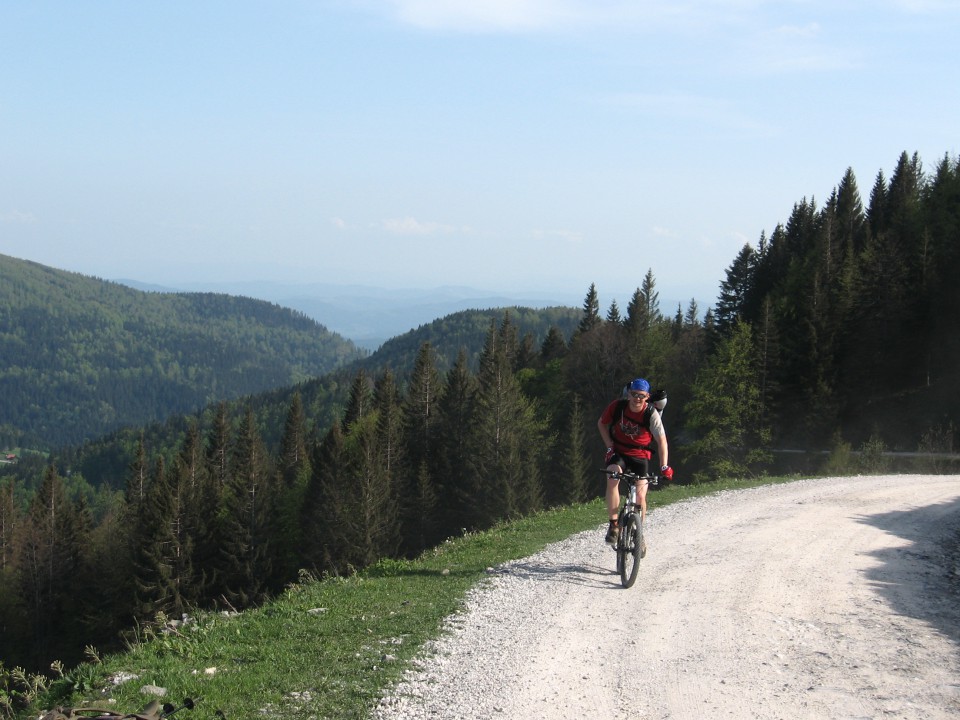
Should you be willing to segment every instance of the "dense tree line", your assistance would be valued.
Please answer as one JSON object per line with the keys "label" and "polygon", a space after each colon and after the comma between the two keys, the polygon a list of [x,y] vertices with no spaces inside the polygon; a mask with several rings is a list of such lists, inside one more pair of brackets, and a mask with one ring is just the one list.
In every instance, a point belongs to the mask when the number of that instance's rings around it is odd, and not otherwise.
{"label": "dense tree line", "polygon": [[[960,269],[960,166],[946,157],[928,178],[916,158],[903,155],[889,182],[880,174],[865,208],[850,170],[821,209],[807,199],[796,205],[787,223],[742,249],[727,270],[716,306],[701,313],[695,300],[665,316],[652,269],[622,310],[614,301],[603,311],[596,286],[589,287],[574,328],[522,334],[511,311],[489,318],[475,360],[465,347],[450,361],[425,337],[411,354],[408,337],[393,363],[357,365],[293,389],[212,406],[204,414],[168,423],[168,433],[129,437],[111,452],[124,459],[123,488],[91,495],[66,460],[36,469],[43,478],[27,498],[14,481],[0,482],[0,657],[41,668],[54,656],[70,661],[86,643],[107,644],[132,623],[209,606],[250,607],[298,577],[298,572],[344,574],[386,557],[413,556],[448,537],[549,506],[590,499],[602,491],[596,418],[627,380],[639,374],[670,393],[665,419],[671,440],[671,459],[682,482],[764,472],[777,448],[834,448],[850,443],[906,449],[953,449],[958,401],[956,320],[960,294],[952,278]],[[94,601],[61,580],[67,578],[98,577]],[[55,629],[33,627],[43,618]]]}
{"label": "dense tree line", "polygon": [[259,300],[204,293],[145,293],[117,284],[0,255],[0,422],[0,446],[49,450],[95,438],[119,427],[138,425],[201,408],[219,399],[237,398],[322,375],[362,355],[355,346],[302,314]]}
{"label": "dense tree line", "polygon": [[949,438],[954,433],[960,400],[960,285],[955,281],[960,271],[960,168],[956,159],[944,157],[929,176],[923,172],[919,158],[903,153],[889,180],[879,172],[865,206],[851,169],[821,207],[806,198],[795,205],[788,220],[760,239],[756,248],[746,245],[726,272],[715,316],[718,337],[733,351],[731,344],[742,343],[758,395],[742,396],[752,408],[749,416],[763,423],[774,444],[823,448],[835,437],[858,446],[873,436],[894,449],[913,450],[932,433]]}

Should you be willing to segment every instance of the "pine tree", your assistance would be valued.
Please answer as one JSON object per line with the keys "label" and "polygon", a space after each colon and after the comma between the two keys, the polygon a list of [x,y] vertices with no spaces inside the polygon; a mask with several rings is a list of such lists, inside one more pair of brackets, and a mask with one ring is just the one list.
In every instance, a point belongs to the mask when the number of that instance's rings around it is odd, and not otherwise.
{"label": "pine tree", "polygon": [[556,475],[556,487],[557,501],[564,505],[586,501],[589,484],[589,470],[586,451],[585,420],[580,396],[574,394],[571,399],[570,410],[566,425],[566,431],[561,440],[559,454],[562,458],[562,467]]}
{"label": "pine tree", "polygon": [[84,616],[82,598],[74,591],[75,583],[86,573],[86,561],[83,550],[87,543],[88,523],[74,504],[68,500],[63,481],[53,466],[49,466],[30,504],[26,520],[21,527],[21,536],[18,542],[20,557],[17,568],[17,587],[25,609],[26,627],[30,633],[30,646],[25,665],[34,668],[47,667],[52,660],[59,659],[69,662],[79,660],[84,627],[75,620]]}
{"label": "pine tree", "polygon": [[264,447],[252,410],[249,406],[239,425],[231,461],[229,479],[223,495],[224,509],[221,554],[221,569],[224,591],[231,604],[239,608],[252,606],[264,599],[270,589],[267,584],[271,577],[273,561],[270,539],[272,532],[271,520],[275,505],[276,492],[273,473],[269,467]]}
{"label": "pine tree", "polygon": [[296,391],[291,399],[281,440],[278,475],[277,505],[274,540],[276,548],[275,585],[281,585],[293,579],[297,569],[300,528],[300,518],[306,490],[311,474],[306,423],[300,392]]}
{"label": "pine tree", "polygon": [[701,468],[694,477],[713,479],[750,476],[766,467],[769,461],[769,431],[762,423],[762,404],[760,376],[756,363],[756,350],[750,325],[739,321],[727,339],[721,342],[715,354],[697,376],[693,389],[693,397],[687,406],[688,427],[698,432],[698,438],[690,447],[693,458],[698,459]]}
{"label": "pine tree", "polygon": [[470,451],[464,479],[464,489],[475,502],[472,524],[477,527],[488,527],[500,520],[521,515],[539,507],[542,501],[542,490],[539,477],[539,445],[532,407],[522,394],[518,381],[513,374],[508,351],[509,343],[503,335],[511,329],[502,324],[499,330],[492,322],[480,360],[476,406],[469,443]]}
{"label": "pine tree", "polygon": [[408,389],[403,405],[404,444],[407,460],[404,476],[404,489],[402,493],[409,503],[404,517],[403,534],[408,552],[415,552],[430,546],[440,539],[439,533],[438,502],[442,493],[440,469],[435,453],[437,448],[440,417],[439,400],[442,389],[440,375],[435,365],[432,347],[428,341],[420,347],[408,385]]}
{"label": "pine tree", "polygon": [[342,424],[335,421],[319,442],[314,442],[311,457],[311,475],[306,491],[301,518],[302,548],[303,555],[300,561],[307,567],[322,572],[341,572],[347,568],[347,540],[343,530],[347,516],[347,493],[349,489],[340,481],[347,468],[347,459]]}
{"label": "pine tree", "polygon": [[578,333],[588,333],[602,323],[599,314],[599,299],[595,284],[591,283],[583,304],[583,315],[578,327]]}
{"label": "pine tree", "polygon": [[364,370],[360,369],[356,374],[350,388],[348,402],[342,421],[345,432],[348,432],[351,425],[362,420],[372,411],[373,397],[370,381]]}
{"label": "pine tree", "polygon": [[618,324],[622,322],[622,317],[621,319],[619,308],[615,299],[611,301],[606,317],[606,321],[610,323],[616,323]]}
{"label": "pine tree", "polygon": [[644,308],[643,317],[645,317],[648,328],[661,321],[662,317],[659,305],[659,292],[655,291],[656,281],[651,267],[647,272],[641,285],[640,289],[642,301]]}
{"label": "pine tree", "polygon": [[187,548],[182,546],[183,536],[177,533],[180,518],[175,516],[175,503],[179,504],[180,498],[176,498],[162,458],[158,456],[146,487],[145,500],[137,507],[136,522],[136,531],[133,535],[133,559],[135,594],[134,616],[141,621],[153,620],[158,613],[178,618],[187,606],[181,595],[180,559],[185,557]]}
{"label": "pine tree", "polygon": [[18,636],[24,625],[21,613],[23,610],[17,590],[16,575],[16,563],[17,549],[15,540],[21,520],[20,514],[14,501],[14,478],[9,478],[0,482],[0,658],[5,658],[8,662],[19,655],[24,640]]}
{"label": "pine tree", "polygon": [[726,271],[726,278],[721,284],[721,291],[714,314],[717,329],[721,334],[726,335],[731,331],[739,319],[752,319],[747,316],[746,305],[754,278],[755,261],[755,254],[753,249],[749,244],[745,244],[740,251],[734,261]]}
{"label": "pine tree", "polygon": [[568,349],[562,333],[556,326],[551,326],[548,331],[541,346],[540,351],[541,363],[545,365],[553,360],[561,359],[566,356]]}
{"label": "pine tree", "polygon": [[221,596],[225,591],[221,548],[226,538],[224,495],[231,482],[231,457],[233,442],[232,423],[226,403],[217,403],[205,440],[203,470],[198,476],[199,481],[194,500],[196,512],[193,517],[194,556],[193,565],[196,577],[198,597],[213,599]]}
{"label": "pine tree", "polygon": [[455,534],[471,525],[476,499],[469,494],[461,491],[465,466],[469,458],[469,442],[474,419],[477,385],[476,379],[468,370],[466,352],[462,347],[453,365],[447,373],[439,401],[440,420],[439,425],[443,430],[439,434],[437,457],[438,486],[443,488],[438,532],[446,536]]}

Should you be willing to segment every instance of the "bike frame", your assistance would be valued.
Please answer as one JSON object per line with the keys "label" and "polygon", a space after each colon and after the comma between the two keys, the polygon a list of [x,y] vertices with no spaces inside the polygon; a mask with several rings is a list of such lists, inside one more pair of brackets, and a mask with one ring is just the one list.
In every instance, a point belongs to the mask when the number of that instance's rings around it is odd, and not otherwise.
{"label": "bike frame", "polygon": [[640,476],[632,472],[604,471],[611,477],[627,482],[627,489],[618,517],[618,535],[615,549],[617,556],[617,571],[620,575],[623,586],[629,589],[634,583],[638,574],[639,562],[645,554],[641,513],[638,503],[639,487],[641,482],[651,485],[657,485],[660,479],[654,475]]}

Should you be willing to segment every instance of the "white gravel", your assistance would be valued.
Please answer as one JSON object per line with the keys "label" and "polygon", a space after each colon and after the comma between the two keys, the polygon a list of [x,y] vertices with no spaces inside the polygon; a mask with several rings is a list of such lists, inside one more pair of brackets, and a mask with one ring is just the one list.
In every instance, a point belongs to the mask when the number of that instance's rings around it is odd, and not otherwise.
{"label": "white gravel", "polygon": [[887,476],[808,480],[744,491],[725,492],[651,511],[647,521],[648,552],[635,587],[624,591],[614,570],[614,554],[602,541],[604,525],[553,545],[537,555],[498,567],[468,598],[464,612],[449,619],[444,635],[425,649],[403,681],[389,691],[373,715],[376,719],[665,718],[676,720],[727,718],[931,719],[960,717],[960,593],[960,560],[955,550],[960,521],[960,476]]}

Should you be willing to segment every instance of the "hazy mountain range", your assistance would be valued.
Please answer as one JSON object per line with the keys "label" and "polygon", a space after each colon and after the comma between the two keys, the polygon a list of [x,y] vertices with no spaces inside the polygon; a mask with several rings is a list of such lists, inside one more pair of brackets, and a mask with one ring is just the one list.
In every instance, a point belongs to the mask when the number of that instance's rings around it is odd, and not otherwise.
{"label": "hazy mountain range", "polygon": [[189,283],[173,286],[153,285],[127,279],[115,280],[138,290],[165,292],[215,292],[261,299],[299,311],[360,346],[374,351],[386,340],[460,310],[520,306],[535,308],[559,306],[581,306],[587,288],[565,297],[560,294],[529,293],[501,294],[473,288],[448,286],[429,289],[389,289],[365,286],[320,283],[302,284],[287,284],[272,282]]}
{"label": "hazy mountain range", "polygon": [[[503,293],[463,286],[446,286],[427,289],[392,289],[355,285],[339,285],[327,283],[289,284],[274,282],[259,282],[187,283],[170,286],[152,285],[129,279],[115,280],[138,290],[172,292],[214,292],[251,297],[275,303],[301,312],[363,348],[375,350],[385,341],[442,317],[464,310],[520,306],[534,308],[582,306],[588,287],[577,288],[568,293],[525,292]],[[677,300],[661,301],[660,311],[669,316],[676,312]],[[629,298],[618,300],[622,312]],[[605,315],[607,308],[601,307],[601,312]],[[683,303],[684,310],[689,300]]]}

